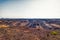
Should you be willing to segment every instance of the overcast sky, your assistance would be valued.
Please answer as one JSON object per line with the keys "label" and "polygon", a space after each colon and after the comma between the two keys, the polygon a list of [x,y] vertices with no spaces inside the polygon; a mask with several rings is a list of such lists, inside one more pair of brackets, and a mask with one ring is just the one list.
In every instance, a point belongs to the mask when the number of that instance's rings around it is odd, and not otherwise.
{"label": "overcast sky", "polygon": [[2,1],[0,0],[0,18],[60,18],[60,0],[22,0],[24,1],[20,0],[14,0],[16,1],[12,0],[7,0],[3,1],[5,0]]}

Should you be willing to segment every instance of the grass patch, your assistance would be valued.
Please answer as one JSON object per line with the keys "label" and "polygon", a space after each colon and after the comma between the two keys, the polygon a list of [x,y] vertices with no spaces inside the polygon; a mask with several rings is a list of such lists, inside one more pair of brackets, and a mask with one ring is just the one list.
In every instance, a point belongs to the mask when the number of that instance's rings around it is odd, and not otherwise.
{"label": "grass patch", "polygon": [[55,35],[59,34],[58,33],[57,31],[53,31],[51,32],[50,33],[50,34]]}

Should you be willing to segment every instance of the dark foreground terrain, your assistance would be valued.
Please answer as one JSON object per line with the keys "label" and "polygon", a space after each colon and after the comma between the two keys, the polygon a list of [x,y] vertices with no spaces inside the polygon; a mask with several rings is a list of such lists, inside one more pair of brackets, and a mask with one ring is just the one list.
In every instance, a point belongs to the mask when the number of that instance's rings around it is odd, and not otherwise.
{"label": "dark foreground terrain", "polygon": [[60,19],[0,19],[0,40],[60,40]]}

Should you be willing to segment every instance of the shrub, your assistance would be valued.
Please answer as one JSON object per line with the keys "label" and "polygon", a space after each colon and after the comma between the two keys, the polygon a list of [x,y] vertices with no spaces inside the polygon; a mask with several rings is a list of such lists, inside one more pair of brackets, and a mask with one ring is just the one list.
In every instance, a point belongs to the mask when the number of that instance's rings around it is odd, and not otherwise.
{"label": "shrub", "polygon": [[59,33],[56,31],[52,31],[51,34],[53,35],[57,35]]}

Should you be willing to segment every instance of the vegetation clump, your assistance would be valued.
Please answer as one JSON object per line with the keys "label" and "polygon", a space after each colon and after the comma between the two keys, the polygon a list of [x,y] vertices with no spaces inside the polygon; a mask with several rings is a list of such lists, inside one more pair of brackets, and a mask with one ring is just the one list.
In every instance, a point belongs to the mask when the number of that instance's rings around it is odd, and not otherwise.
{"label": "vegetation clump", "polygon": [[51,34],[53,35],[57,35],[59,33],[56,31],[52,31]]}

